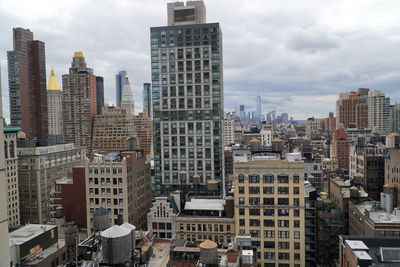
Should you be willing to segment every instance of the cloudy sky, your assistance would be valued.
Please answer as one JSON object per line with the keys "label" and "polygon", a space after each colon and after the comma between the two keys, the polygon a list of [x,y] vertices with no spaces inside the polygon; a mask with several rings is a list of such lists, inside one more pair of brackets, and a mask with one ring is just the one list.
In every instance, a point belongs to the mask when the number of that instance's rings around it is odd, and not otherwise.
{"label": "cloudy sky", "polygon": [[[400,101],[400,1],[379,0],[342,0],[329,1],[315,0],[239,0],[205,0],[208,22],[220,22],[223,33],[225,111],[230,111],[240,104],[246,104],[246,110],[254,110],[258,91],[262,97],[263,113],[272,110],[287,112],[297,120],[312,116],[327,116],[328,112],[335,110],[335,101],[339,92],[365,87],[382,91],[391,97],[392,102]],[[34,38],[46,42],[47,77],[50,73],[50,68],[54,67],[59,82],[61,83],[61,75],[67,73],[74,51],[83,51],[89,68],[93,68],[96,75],[103,76],[105,80],[105,103],[115,103],[115,72],[126,68],[133,86],[136,109],[142,109],[142,83],[150,80],[150,63],[149,30],[150,26],[165,26],[167,19],[166,0],[24,0],[0,0],[0,62],[2,71],[3,101],[4,117],[9,116],[6,50],[12,50],[12,27],[29,28],[34,34]]]}

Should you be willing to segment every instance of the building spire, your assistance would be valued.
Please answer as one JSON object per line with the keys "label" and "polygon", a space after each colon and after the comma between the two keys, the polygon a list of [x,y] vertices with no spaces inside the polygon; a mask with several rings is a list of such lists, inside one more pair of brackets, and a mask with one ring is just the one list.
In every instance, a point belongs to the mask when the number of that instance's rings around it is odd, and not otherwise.
{"label": "building spire", "polygon": [[48,90],[56,90],[60,91],[60,87],[57,81],[54,73],[54,69],[52,67],[51,72],[51,74],[48,82],[47,89]]}

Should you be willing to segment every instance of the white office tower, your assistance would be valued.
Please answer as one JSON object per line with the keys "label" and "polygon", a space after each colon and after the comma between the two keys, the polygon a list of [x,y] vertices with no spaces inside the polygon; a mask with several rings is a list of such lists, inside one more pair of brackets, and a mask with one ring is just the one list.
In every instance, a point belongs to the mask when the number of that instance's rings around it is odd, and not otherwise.
{"label": "white office tower", "polygon": [[[4,146],[2,145],[0,147],[0,267],[10,267],[10,255],[9,240],[8,223],[6,191],[5,163],[5,159]],[[1,84],[1,69],[0,71],[0,121],[3,121],[2,109]],[[5,143],[4,142],[4,127],[3,123],[0,123],[0,140],[1,144]]]}
{"label": "white office tower", "polygon": [[389,128],[390,106],[390,98],[385,96],[381,91],[377,90],[373,91],[369,91],[368,96],[368,126],[372,131],[376,131],[382,134],[388,134],[390,129]]}
{"label": "white office tower", "polygon": [[129,114],[130,115],[133,117],[135,113],[134,108],[134,104],[133,95],[128,78],[128,74],[125,75],[125,80],[123,90],[121,102],[121,108],[126,110],[126,114],[127,114],[129,118]]}

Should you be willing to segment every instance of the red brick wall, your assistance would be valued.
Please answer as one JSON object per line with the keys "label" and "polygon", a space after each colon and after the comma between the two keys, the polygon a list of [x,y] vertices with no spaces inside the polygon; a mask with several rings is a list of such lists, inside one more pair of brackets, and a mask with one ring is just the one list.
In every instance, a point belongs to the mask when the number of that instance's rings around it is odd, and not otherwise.
{"label": "red brick wall", "polygon": [[73,184],[62,184],[61,202],[63,207],[65,218],[67,222],[71,221],[75,221],[80,227],[87,228],[86,203],[86,198],[85,175],[85,167],[73,167]]}

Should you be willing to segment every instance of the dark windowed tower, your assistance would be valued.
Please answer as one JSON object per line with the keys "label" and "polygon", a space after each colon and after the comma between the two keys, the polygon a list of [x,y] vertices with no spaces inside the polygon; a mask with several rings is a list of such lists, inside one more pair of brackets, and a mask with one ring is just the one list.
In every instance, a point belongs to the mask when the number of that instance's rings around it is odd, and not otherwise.
{"label": "dark windowed tower", "polygon": [[97,107],[97,114],[101,114],[102,112],[102,108],[104,105],[104,81],[103,77],[99,76],[96,76],[96,89]]}
{"label": "dark windowed tower", "polygon": [[143,86],[143,111],[148,117],[152,117],[152,106],[151,87],[151,83],[144,83]]}
{"label": "dark windowed tower", "polygon": [[[187,1],[186,5],[182,2],[168,3],[168,26],[151,28],[152,93],[154,137],[155,181],[154,189],[156,195],[164,194],[180,188],[183,180],[187,188],[194,188],[193,177],[199,181],[198,190],[207,189],[207,182],[211,180],[217,181],[221,192],[224,185],[223,123],[223,102],[222,47],[222,34],[218,23],[206,23],[205,4],[201,1]],[[187,173],[182,176],[182,172]]]}
{"label": "dark windowed tower", "polygon": [[44,42],[33,40],[33,34],[29,29],[17,28],[13,28],[13,50],[7,52],[9,81],[10,117],[12,126],[20,126],[27,137],[37,137],[43,139],[47,139],[48,135],[48,121],[47,100],[46,79],[45,46]]}
{"label": "dark windowed tower", "polygon": [[116,74],[116,106],[121,107],[121,103],[123,91],[125,79],[126,73],[126,71],[124,70],[120,71]]}

